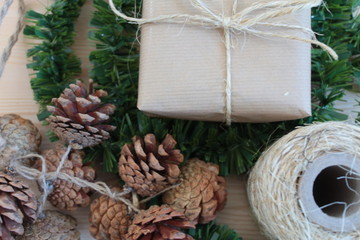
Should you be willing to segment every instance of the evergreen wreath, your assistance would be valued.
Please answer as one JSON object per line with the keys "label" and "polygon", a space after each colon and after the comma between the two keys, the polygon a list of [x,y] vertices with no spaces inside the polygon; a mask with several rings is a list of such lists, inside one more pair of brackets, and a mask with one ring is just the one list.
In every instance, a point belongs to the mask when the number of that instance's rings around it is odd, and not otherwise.
{"label": "evergreen wreath", "polygon": [[[319,40],[331,46],[339,55],[339,61],[332,61],[327,54],[316,48],[312,50],[312,90],[313,116],[299,120],[270,123],[235,123],[229,127],[220,123],[167,119],[151,118],[138,111],[136,107],[137,95],[137,84],[139,61],[139,49],[137,41],[137,27],[115,17],[105,0],[93,0],[95,10],[91,23],[94,28],[88,37],[96,42],[96,50],[90,53],[90,60],[93,65],[91,76],[97,88],[106,90],[109,94],[104,101],[116,105],[117,109],[113,116],[111,124],[118,127],[111,139],[98,146],[87,150],[87,161],[102,160],[105,171],[116,172],[121,146],[131,141],[131,136],[143,136],[152,131],[160,140],[168,133],[173,135],[186,158],[195,157],[219,164],[221,175],[225,176],[231,173],[242,174],[249,170],[266,146],[285,134],[291,131],[297,126],[311,123],[316,121],[344,120],[348,117],[334,107],[334,102],[343,98],[345,89],[352,89],[353,85],[360,83],[360,36],[358,32],[360,25],[360,17],[352,16],[353,10],[360,4],[355,0],[329,0],[326,5],[313,9],[312,26],[315,32],[320,33]],[[32,60],[28,67],[34,70],[35,74],[31,81],[31,86],[34,92],[35,99],[41,106],[38,116],[39,120],[45,120],[50,114],[46,109],[52,98],[57,97],[69,83],[74,82],[81,71],[80,59],[71,50],[75,33],[74,23],[79,16],[81,7],[86,0],[57,0],[44,15],[31,10],[26,15],[29,23],[24,30],[24,34],[43,41],[29,50],[28,55]],[[210,223],[190,233],[194,236],[206,239],[240,239],[233,230]],[[140,1],[132,0],[115,0],[115,4],[128,15],[140,14]]]}

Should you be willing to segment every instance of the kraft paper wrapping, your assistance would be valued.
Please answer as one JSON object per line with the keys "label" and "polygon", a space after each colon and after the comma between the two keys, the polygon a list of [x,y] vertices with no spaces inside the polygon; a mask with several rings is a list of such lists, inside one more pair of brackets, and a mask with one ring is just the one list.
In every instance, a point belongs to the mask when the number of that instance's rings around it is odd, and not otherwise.
{"label": "kraft paper wrapping", "polygon": [[[225,90],[226,68],[226,49],[224,43],[224,30],[183,24],[154,23],[142,25],[138,107],[142,111],[152,116],[209,121],[225,121]],[[296,119],[309,116],[311,112],[310,80],[311,76],[311,48],[310,44],[297,41],[271,37],[262,37],[241,33],[232,34],[233,45],[232,54],[232,114],[231,118],[233,122],[266,122]],[[202,14],[186,0],[143,0],[143,18],[149,18],[167,14]],[[294,24],[305,27],[310,27],[310,10],[305,10],[296,14],[276,19],[276,23]],[[233,0],[203,0],[217,13],[221,12],[230,16]],[[238,6],[239,10],[248,7],[257,0],[241,0]],[[297,33],[293,31],[274,28],[266,31],[275,31],[305,37],[303,33]]]}

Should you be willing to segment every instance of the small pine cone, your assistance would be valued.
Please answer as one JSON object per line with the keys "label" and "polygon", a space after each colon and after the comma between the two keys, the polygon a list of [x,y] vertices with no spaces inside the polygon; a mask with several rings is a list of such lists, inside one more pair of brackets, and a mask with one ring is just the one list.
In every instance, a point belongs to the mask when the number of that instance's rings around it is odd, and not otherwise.
{"label": "small pine cone", "polygon": [[[53,191],[49,194],[48,199],[52,205],[60,209],[69,210],[75,210],[79,207],[84,207],[88,206],[90,202],[90,198],[88,194],[91,190],[89,188],[81,187],[71,182],[59,179],[57,179],[53,184]],[[95,177],[95,170],[91,167],[87,166],[83,166],[82,161],[84,154],[82,151],[75,150],[70,153],[62,168],[60,172],[92,182],[94,181]],[[58,144],[55,149],[45,150],[42,154],[46,160],[47,172],[55,172],[61,161],[62,156],[66,153],[66,148]],[[41,171],[42,169],[42,160],[38,159],[35,163],[33,167]]]}
{"label": "small pine cone", "polygon": [[12,235],[22,235],[24,232],[24,222],[28,222],[33,223],[36,219],[37,202],[35,194],[31,190],[25,183],[20,180],[13,177],[2,172],[0,172],[0,239],[8,240],[13,239]]}
{"label": "small pine cone", "polygon": [[115,105],[111,104],[103,104],[100,98],[108,95],[107,92],[103,90],[92,91],[92,82],[90,79],[90,91],[88,92],[82,82],[78,81],[74,84],[70,84],[68,88],[65,89],[59,98],[54,98],[52,101],[55,106],[48,106],[48,110],[53,114],[48,119],[52,130],[57,136],[68,144],[71,144],[73,149],[82,149],[82,148],[94,146],[110,138],[109,132],[115,130],[115,126],[104,124],[110,119],[109,115],[113,114],[115,110]]}
{"label": "small pine cone", "polygon": [[142,197],[152,196],[160,192],[166,188],[178,182],[180,173],[180,170],[178,166],[183,160],[184,158],[179,149],[174,149],[176,145],[176,142],[171,135],[168,134],[160,145],[158,145],[154,134],[147,134],[144,139],[144,140],[139,137],[133,137],[133,144],[127,144],[123,146],[119,162],[119,174],[122,179],[128,186],[133,188]]}
{"label": "small pine cone", "polygon": [[9,162],[14,158],[24,156],[30,153],[38,152],[41,141],[41,136],[38,130],[31,121],[23,118],[16,114],[8,114],[0,117],[0,170],[4,170],[5,168],[9,166]]}
{"label": "small pine cone", "polygon": [[128,210],[128,208],[123,202],[119,201],[115,201],[106,196],[103,195],[93,201],[90,206],[90,232],[93,237],[98,240],[126,240],[125,235],[131,222],[131,215]]}
{"label": "small pine cone", "polygon": [[24,235],[16,237],[16,240],[80,240],[80,232],[76,230],[77,224],[76,219],[69,215],[66,215],[57,211],[51,210],[44,210],[45,217],[37,220],[34,224],[29,224],[25,227],[25,231]]}
{"label": "small pine cone", "polygon": [[181,176],[183,180],[179,186],[166,192],[163,196],[163,202],[179,209],[185,209],[185,215],[192,221],[197,221],[202,224],[208,223],[216,218],[216,212],[222,210],[224,207],[226,202],[227,196],[225,180],[222,176],[218,176],[220,170],[216,164],[207,163],[198,159],[191,159],[181,169],[182,173]]}
{"label": "small pine cone", "polygon": [[167,205],[158,206],[154,205],[147,210],[144,210],[137,214],[134,218],[131,225],[130,225],[126,240],[173,240],[177,239],[182,240],[193,240],[193,238],[180,230],[180,229],[191,228],[195,229],[195,224],[189,221],[185,216],[183,211],[176,210],[173,208]]}

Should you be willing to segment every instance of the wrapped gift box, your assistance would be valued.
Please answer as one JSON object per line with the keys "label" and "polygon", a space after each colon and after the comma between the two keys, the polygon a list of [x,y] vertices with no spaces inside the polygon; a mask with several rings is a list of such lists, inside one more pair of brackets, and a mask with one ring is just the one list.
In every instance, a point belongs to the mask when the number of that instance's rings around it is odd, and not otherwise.
{"label": "wrapped gift box", "polygon": [[[152,116],[209,121],[225,121],[225,102],[226,54],[223,29],[175,23],[150,23],[142,26],[138,108],[142,111]],[[231,121],[236,122],[266,122],[296,119],[309,116],[311,112],[311,96],[310,92],[311,72],[311,44],[282,38],[258,36],[242,32],[232,33],[231,66],[232,83],[231,98]],[[200,11],[192,6],[189,0],[144,0],[143,7],[143,18],[150,18],[163,15],[184,13],[194,15],[202,15]],[[310,8],[297,13],[272,19],[271,22],[299,25],[305,27],[310,27]],[[233,0],[203,0],[215,13],[228,16],[232,14]],[[295,36],[306,37],[304,33],[296,31],[268,26],[254,27],[259,30],[290,34]],[[245,9],[256,1],[243,0],[238,3],[237,11]]]}

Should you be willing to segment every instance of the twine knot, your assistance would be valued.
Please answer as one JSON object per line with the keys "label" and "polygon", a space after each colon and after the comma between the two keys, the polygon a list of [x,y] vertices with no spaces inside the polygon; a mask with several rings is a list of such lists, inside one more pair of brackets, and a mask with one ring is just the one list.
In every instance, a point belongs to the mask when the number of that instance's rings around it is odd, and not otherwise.
{"label": "twine knot", "polygon": [[223,17],[222,20],[222,24],[223,28],[230,28],[233,21],[231,17]]}
{"label": "twine knot", "polygon": [[[231,91],[232,82],[231,71],[232,66],[231,61],[231,48],[233,47],[230,35],[241,32],[254,35],[266,37],[274,37],[314,44],[320,47],[331,55],[336,61],[338,58],[336,52],[331,48],[325,44],[318,41],[312,29],[296,25],[278,23],[270,21],[279,17],[292,14],[304,9],[308,9],[320,5],[323,0],[298,0],[259,2],[254,2],[251,6],[240,11],[237,10],[238,6],[238,0],[234,0],[231,17],[227,17],[216,13],[205,4],[204,0],[189,0],[190,4],[202,14],[200,15],[182,14],[162,15],[151,18],[134,18],[126,15],[115,7],[113,0],[109,0],[110,7],[116,15],[128,21],[132,24],[136,24],[141,25],[151,23],[168,23],[185,24],[210,28],[223,28],[224,32],[224,44],[226,48],[226,76],[224,86],[224,113],[226,124],[231,125]],[[309,37],[303,37],[295,35],[280,33],[273,30],[269,31],[256,29],[257,26],[264,26],[276,28],[287,31],[292,30],[309,35]]]}

